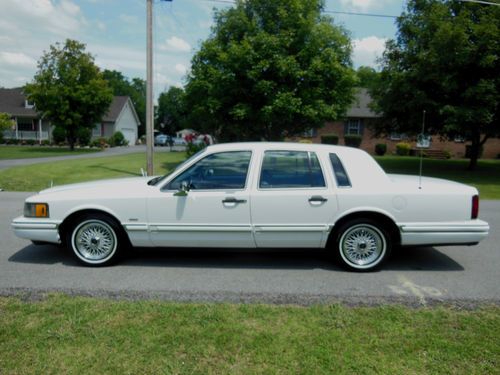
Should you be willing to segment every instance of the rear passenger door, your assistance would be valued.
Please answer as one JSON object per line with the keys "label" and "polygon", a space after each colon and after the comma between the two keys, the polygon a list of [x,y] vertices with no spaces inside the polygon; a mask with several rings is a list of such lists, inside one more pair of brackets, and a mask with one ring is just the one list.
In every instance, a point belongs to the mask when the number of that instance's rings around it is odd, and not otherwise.
{"label": "rear passenger door", "polygon": [[337,208],[337,203],[333,193],[333,189],[329,188],[325,172],[328,165],[323,165],[318,156],[315,152],[288,150],[268,150],[263,153],[255,187],[252,192],[251,205],[251,213],[256,243],[257,247],[321,247],[325,240],[329,229],[328,222],[334,215]]}

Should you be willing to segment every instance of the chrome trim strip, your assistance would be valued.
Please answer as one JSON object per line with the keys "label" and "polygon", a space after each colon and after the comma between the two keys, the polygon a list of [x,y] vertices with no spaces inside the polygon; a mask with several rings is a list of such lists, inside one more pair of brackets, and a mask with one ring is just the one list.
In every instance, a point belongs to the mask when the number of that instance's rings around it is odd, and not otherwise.
{"label": "chrome trim strip", "polygon": [[156,232],[154,231],[163,232],[252,232],[252,226],[209,226],[185,225],[181,226],[169,225],[152,225],[149,227],[151,232]]}
{"label": "chrome trim strip", "polygon": [[255,232],[327,232],[329,228],[327,225],[323,226],[270,226],[260,226],[255,226]]}

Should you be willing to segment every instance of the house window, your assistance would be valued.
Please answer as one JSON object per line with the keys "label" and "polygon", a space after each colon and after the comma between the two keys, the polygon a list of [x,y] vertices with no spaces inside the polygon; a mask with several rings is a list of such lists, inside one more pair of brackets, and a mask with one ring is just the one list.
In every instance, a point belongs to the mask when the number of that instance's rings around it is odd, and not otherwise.
{"label": "house window", "polygon": [[29,108],[30,109],[34,107],[34,102],[27,100],[25,100],[25,108]]}
{"label": "house window", "polygon": [[361,119],[348,119],[345,125],[345,134],[348,135],[362,135],[363,124]]}
{"label": "house window", "polygon": [[390,140],[395,141],[399,141],[404,139],[405,137],[406,136],[402,133],[392,132],[390,135]]}
{"label": "house window", "polygon": [[454,137],[454,142],[457,143],[463,143],[465,142],[465,138],[462,136],[458,135]]}
{"label": "house window", "polygon": [[17,121],[17,125],[18,131],[35,131],[36,129],[35,125],[32,119],[22,118],[18,118]]}
{"label": "house window", "polygon": [[310,137],[308,138],[316,137],[317,135],[317,130],[315,129],[310,129],[302,133],[302,137]]}
{"label": "house window", "polygon": [[100,124],[96,124],[92,131],[92,136],[95,137],[100,137],[101,135],[101,126]]}

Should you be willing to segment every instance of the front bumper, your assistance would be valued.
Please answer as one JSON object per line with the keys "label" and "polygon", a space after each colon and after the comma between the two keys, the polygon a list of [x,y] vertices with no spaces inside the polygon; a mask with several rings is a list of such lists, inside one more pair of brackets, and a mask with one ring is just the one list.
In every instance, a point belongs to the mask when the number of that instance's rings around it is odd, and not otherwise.
{"label": "front bumper", "polygon": [[476,244],[488,236],[489,232],[489,224],[481,220],[468,220],[470,221],[427,223],[405,223],[399,225],[401,233],[401,245],[448,245],[471,244]]}
{"label": "front bumper", "polygon": [[34,241],[46,242],[58,244],[61,243],[58,228],[60,223],[56,221],[27,218],[21,216],[12,220],[11,226],[14,232],[17,237]]}

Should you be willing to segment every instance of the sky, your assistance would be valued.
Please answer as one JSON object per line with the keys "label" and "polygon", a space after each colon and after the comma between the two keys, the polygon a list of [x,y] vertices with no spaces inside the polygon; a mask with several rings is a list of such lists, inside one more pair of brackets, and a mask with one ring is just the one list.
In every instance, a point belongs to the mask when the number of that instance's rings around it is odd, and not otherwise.
{"label": "sky", "polygon": [[[96,64],[102,68],[121,71],[125,76],[146,78],[146,0],[0,0],[0,87],[19,87],[32,80],[39,58],[50,45],[71,38],[86,44],[88,50],[95,58]],[[182,86],[190,66],[191,59],[199,48],[201,42],[210,35],[214,9],[221,9],[232,6],[228,0],[154,0],[154,85],[155,97],[172,86]],[[385,41],[395,37],[395,18],[370,17],[328,13],[334,18],[334,22],[346,28],[350,34],[353,45],[353,62],[355,67],[366,65],[376,67],[376,58],[382,54]],[[405,0],[325,0],[325,11],[332,11],[382,14],[398,16],[403,9]]]}

